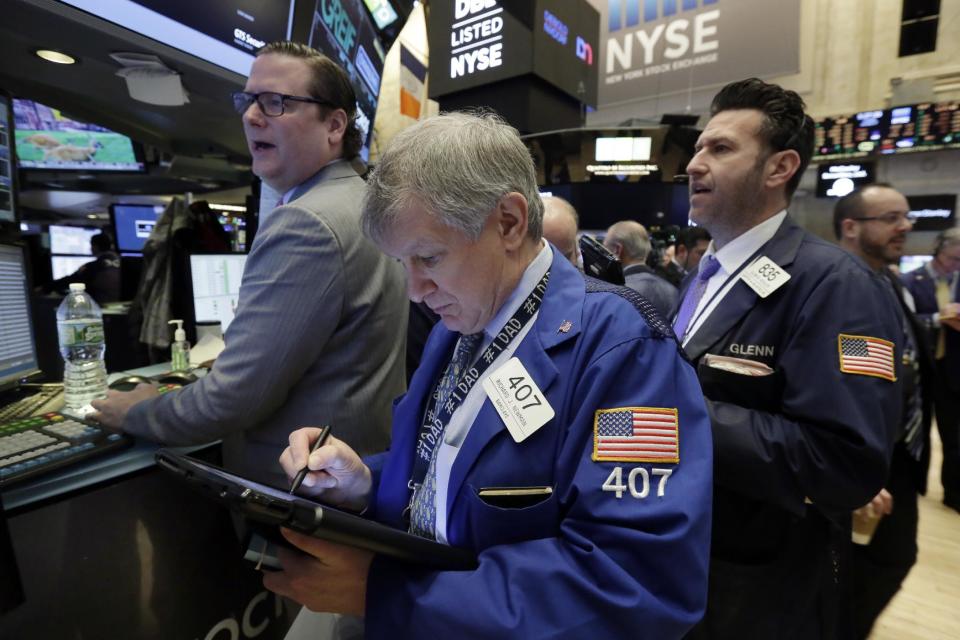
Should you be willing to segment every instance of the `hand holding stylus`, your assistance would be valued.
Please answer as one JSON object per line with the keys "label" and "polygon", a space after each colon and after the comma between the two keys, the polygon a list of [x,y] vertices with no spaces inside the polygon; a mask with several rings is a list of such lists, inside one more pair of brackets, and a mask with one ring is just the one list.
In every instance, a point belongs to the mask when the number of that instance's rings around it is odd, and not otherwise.
{"label": "hand holding stylus", "polygon": [[289,438],[290,444],[283,452],[279,459],[280,463],[291,482],[291,493],[295,491],[300,495],[322,497],[323,501],[333,505],[343,506],[355,510],[365,509],[372,484],[371,472],[355,451],[342,441],[329,435],[329,428],[308,427],[292,432]]}

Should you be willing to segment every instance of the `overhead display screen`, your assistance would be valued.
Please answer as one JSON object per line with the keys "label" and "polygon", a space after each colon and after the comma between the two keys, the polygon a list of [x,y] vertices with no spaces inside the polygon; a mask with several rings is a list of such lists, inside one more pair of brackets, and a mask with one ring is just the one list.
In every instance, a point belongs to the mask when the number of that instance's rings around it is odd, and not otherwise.
{"label": "overhead display screen", "polygon": [[201,3],[189,0],[114,0],[107,2],[100,0],[60,0],[68,4],[147,37],[247,77],[256,49],[270,42],[289,38],[293,14],[294,0],[207,0]]}
{"label": "overhead display screen", "polygon": [[430,97],[436,98],[495,82],[532,73],[585,104],[595,106],[597,102],[600,13],[584,0],[455,0],[431,4],[428,29],[431,62]]}
{"label": "overhead display screen", "polygon": [[571,2],[567,0],[541,1],[537,3],[536,24],[534,31],[534,72],[569,95],[590,106],[597,106],[599,52],[598,39],[600,20],[598,11],[585,2]]}
{"label": "overhead display screen", "polygon": [[857,189],[875,182],[874,164],[870,162],[850,162],[839,164],[822,164],[817,167],[817,176],[816,197],[829,197],[840,198]]}
{"label": "overhead display screen", "polygon": [[361,156],[365,161],[369,159],[369,145],[373,122],[375,117],[384,62],[384,52],[369,15],[360,0],[317,0],[315,8],[309,44],[337,62],[347,71],[357,98],[357,122],[364,140]]}
{"label": "overhead display screen", "polygon": [[536,167],[538,185],[547,189],[556,184],[583,183],[672,182],[675,175],[682,173],[692,154],[692,141],[667,126],[644,129],[621,128],[571,129],[532,134],[520,137],[530,150]]}
{"label": "overhead display screen", "polygon": [[914,195],[906,196],[910,207],[908,215],[913,222],[913,230],[920,231],[939,231],[954,228],[956,221],[956,194],[943,194],[939,195]]}
{"label": "overhead display screen", "polygon": [[475,2],[461,1],[431,3],[428,30],[431,68],[430,81],[430,97],[437,97],[532,72],[533,65],[532,31],[513,14],[521,5],[529,11],[533,10],[531,2],[517,2],[516,6],[504,7],[510,3],[493,0],[479,0]]}
{"label": "overhead display screen", "polygon": [[849,116],[842,116],[827,118],[817,121],[815,132],[815,159],[828,159],[876,154],[887,154],[960,148],[960,102],[942,102],[900,106],[887,109],[868,111]]}

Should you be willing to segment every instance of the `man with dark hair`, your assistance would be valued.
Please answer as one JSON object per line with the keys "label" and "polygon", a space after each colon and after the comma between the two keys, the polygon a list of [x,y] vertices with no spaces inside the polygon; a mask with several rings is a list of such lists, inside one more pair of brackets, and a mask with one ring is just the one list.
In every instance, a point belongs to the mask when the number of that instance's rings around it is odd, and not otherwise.
{"label": "man with dark hair", "polygon": [[680,230],[677,237],[674,260],[684,270],[684,274],[694,271],[698,268],[699,263],[709,244],[711,237],[708,231],[702,227],[690,226]]}
{"label": "man with dark hair", "polygon": [[890,300],[900,314],[903,337],[902,366],[899,379],[902,388],[903,410],[888,477],[884,487],[870,503],[855,511],[854,518],[867,522],[883,516],[870,540],[856,538],[851,557],[851,586],[849,590],[854,639],[867,639],[874,622],[899,589],[917,558],[918,494],[925,493],[929,451],[931,359],[921,326],[914,315],[913,299],[888,266],[897,264],[902,256],[906,235],[912,227],[908,214],[909,206],[904,196],[888,185],[875,184],[853,192],[837,201],[834,211],[834,227],[841,246],[864,261],[870,268],[886,280],[893,295]]}
{"label": "man with dark hair", "polygon": [[708,246],[711,238],[709,233],[703,227],[689,226],[679,230],[676,236],[676,241],[674,245],[674,255],[663,268],[656,268],[656,272],[676,287],[679,288],[687,274],[696,270],[702,257]]}
{"label": "man with dark hair", "polygon": [[631,220],[622,220],[608,228],[602,244],[618,258],[623,266],[625,285],[635,290],[650,301],[653,305],[664,317],[668,316],[676,303],[677,289],[646,265],[647,258],[651,250],[651,242],[646,228],[638,222]]}
{"label": "man with dark hair", "polygon": [[754,78],[726,85],[713,100],[710,120],[695,145],[695,155],[688,165],[691,221],[707,229],[713,238],[694,277],[689,278],[673,327],[689,358],[697,365],[712,424],[715,449],[714,517],[708,609],[703,622],[691,633],[693,638],[832,638],[838,634],[838,565],[840,551],[848,548],[851,512],[871,500],[883,486],[900,411],[900,398],[896,383],[901,332],[884,282],[854,257],[794,225],[785,210],[813,151],[813,125],[798,94]]}
{"label": "man with dark hair", "polygon": [[74,273],[59,279],[44,287],[44,291],[54,291],[65,293],[70,283],[74,282],[85,283],[87,291],[96,302],[100,304],[119,301],[121,297],[120,274],[120,259],[113,249],[112,237],[107,233],[98,233],[90,238],[91,252],[95,259],[79,267]]}
{"label": "man with dark hair", "polygon": [[923,325],[935,359],[935,371],[933,389],[937,428],[943,444],[943,459],[940,478],[944,488],[944,504],[960,513],[960,400],[960,316],[960,228],[955,227],[938,234],[933,259],[924,266],[903,276],[903,282],[915,300],[917,317]]}
{"label": "man with dark hair", "polygon": [[343,439],[366,454],[386,448],[391,401],[404,389],[404,348],[408,309],[402,268],[363,237],[360,226],[360,207],[364,184],[350,164],[360,147],[354,119],[356,100],[345,71],[320,53],[301,44],[282,42],[268,45],[258,52],[244,90],[233,94],[234,105],[241,116],[255,172],[282,200],[262,219],[243,274],[237,313],[225,336],[226,346],[209,375],[180,390],[159,396],[154,388],[145,384],[130,392],[111,391],[107,399],[94,402],[97,420],[139,436],[177,445],[224,439],[224,465],[243,475],[274,486],[287,484],[282,472],[273,462],[286,445],[289,433],[305,424],[330,424]]}

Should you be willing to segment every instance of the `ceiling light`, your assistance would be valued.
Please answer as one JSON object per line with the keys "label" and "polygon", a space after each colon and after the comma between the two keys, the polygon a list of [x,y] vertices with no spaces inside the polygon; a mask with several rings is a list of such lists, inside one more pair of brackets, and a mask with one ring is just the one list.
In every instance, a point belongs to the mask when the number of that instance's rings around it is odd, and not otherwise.
{"label": "ceiling light", "polygon": [[34,53],[39,57],[49,62],[60,64],[72,64],[76,63],[76,59],[74,57],[58,51],[46,49],[39,49]]}

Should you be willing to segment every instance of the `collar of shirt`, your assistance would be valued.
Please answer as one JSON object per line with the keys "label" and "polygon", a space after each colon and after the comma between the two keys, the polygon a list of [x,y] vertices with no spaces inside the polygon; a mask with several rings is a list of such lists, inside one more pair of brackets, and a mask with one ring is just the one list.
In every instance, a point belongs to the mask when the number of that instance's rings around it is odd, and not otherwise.
{"label": "collar of shirt", "polygon": [[553,254],[549,244],[541,240],[541,248],[536,256],[526,268],[518,284],[501,307],[484,328],[484,339],[480,351],[492,342],[496,335],[519,308],[522,303],[529,295],[552,264]]}
{"label": "collar of shirt", "polygon": [[786,217],[785,209],[745,232],[717,251],[712,240],[700,263],[710,255],[714,255],[721,266],[710,279],[694,313],[692,321],[688,328],[683,344],[687,343],[717,306],[736,281],[730,278],[746,261],[774,236]]}

